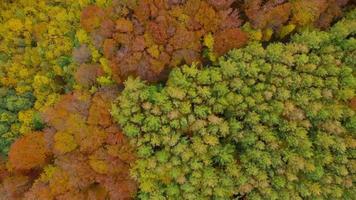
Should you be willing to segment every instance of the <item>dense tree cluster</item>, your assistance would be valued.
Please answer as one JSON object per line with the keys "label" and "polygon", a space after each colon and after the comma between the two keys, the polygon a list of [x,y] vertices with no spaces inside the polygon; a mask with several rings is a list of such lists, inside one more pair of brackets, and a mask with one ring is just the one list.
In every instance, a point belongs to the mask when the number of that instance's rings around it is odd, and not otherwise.
{"label": "dense tree cluster", "polygon": [[[328,27],[335,18],[341,15],[343,7],[347,4],[349,0],[303,0],[289,1],[285,0],[279,1],[272,0],[268,1],[256,0],[237,1],[231,0],[113,0],[111,6],[101,7],[93,4],[82,11],[81,22],[82,27],[87,33],[86,38],[90,37],[90,42],[84,40],[84,45],[75,51],[79,61],[84,62],[89,56],[94,46],[98,51],[94,51],[95,57],[99,53],[103,55],[107,63],[106,67],[112,69],[106,71],[116,82],[121,83],[130,75],[135,75],[151,82],[156,82],[166,78],[171,68],[184,64],[191,64],[198,61],[207,60],[215,61],[216,56],[220,56],[232,49],[241,47],[249,40],[270,40],[274,33],[280,37],[284,37],[297,29],[308,27]],[[244,24],[243,31],[239,28]],[[240,14],[246,18],[241,19]]]}
{"label": "dense tree cluster", "polygon": [[201,69],[194,65],[174,69],[171,73],[166,85],[148,85],[137,78],[129,78],[125,83],[125,89],[119,96],[112,110],[112,114],[124,131],[136,145],[138,158],[133,167],[133,175],[139,183],[140,190],[139,199],[228,199],[243,197],[250,199],[352,199],[355,195],[355,188],[353,184],[355,177],[356,118],[354,105],[356,84],[355,74],[356,32],[356,12],[352,11],[347,18],[339,22],[329,32],[315,31],[306,31],[293,37],[288,44],[273,43],[264,48],[258,43],[252,43],[241,49],[236,49],[219,59],[218,64]]}
{"label": "dense tree cluster", "polygon": [[80,12],[82,8],[90,3],[90,0],[75,1],[71,0],[67,0],[62,2],[57,0],[53,1],[39,0],[29,1],[25,0],[13,1],[5,1],[0,4],[2,10],[0,20],[1,24],[0,31],[0,64],[1,74],[0,83],[5,86],[14,88],[20,94],[26,92],[31,92],[35,94],[37,100],[35,108],[40,109],[52,104],[64,88],[64,82],[71,82],[70,79],[74,67],[71,60],[72,49],[78,44],[76,37],[76,30],[79,25]]}
{"label": "dense tree cluster", "polygon": [[207,199],[241,199],[245,200],[276,199],[296,200],[307,199],[353,199],[356,195],[355,181],[356,86],[356,11],[354,1],[348,0],[0,0],[0,200],[50,200]]}
{"label": "dense tree cluster", "polygon": [[[251,1],[233,0],[63,0],[21,0],[15,1],[3,0],[0,6],[0,86],[15,90],[19,97],[31,93],[35,98],[33,106],[18,111],[19,127],[13,128],[4,140],[11,141],[13,136],[36,130],[37,113],[54,104],[62,94],[70,92],[74,88],[87,88],[88,83],[98,83],[102,85],[109,85],[114,83],[113,79],[122,84],[128,75],[137,75],[144,79],[155,82],[166,78],[170,69],[183,63],[190,64],[197,61],[215,61],[217,56],[222,55],[231,49],[243,46],[248,39],[269,40],[274,31],[284,36],[292,32],[295,28],[313,25],[317,27],[326,27],[343,12],[342,8],[350,1],[346,0],[333,0],[311,1],[302,0],[292,1],[265,1],[255,0]],[[80,67],[76,75],[89,82],[76,84],[73,77],[80,64]],[[98,78],[89,80],[86,76],[99,75]],[[1,151],[6,153],[7,145],[1,145]]]}
{"label": "dense tree cluster", "polygon": [[[34,129],[36,125],[32,122],[37,118],[37,111],[42,110],[56,102],[61,94],[65,92],[73,86],[73,72],[76,67],[71,57],[73,48],[80,43],[76,37],[76,31],[80,25],[79,21],[82,8],[90,3],[90,0],[67,0],[63,1],[59,0],[18,0],[14,1],[6,0],[2,0],[0,6],[0,87],[13,91],[11,96],[16,95],[19,97],[11,97],[21,99],[25,96],[33,96],[31,106],[24,105],[15,112],[19,114],[8,119],[2,118],[0,123],[4,123],[13,124],[11,130],[5,135],[9,137],[0,139],[0,151],[6,153],[8,146],[3,144],[12,139],[20,133],[23,134]],[[4,137],[4,128],[0,128],[0,134]],[[1,112],[0,114],[5,118],[6,113]],[[15,122],[16,117],[21,120]]]}
{"label": "dense tree cluster", "polygon": [[5,155],[8,151],[9,146],[13,141],[16,138],[20,135],[21,122],[22,118],[24,118],[22,114],[19,115],[19,111],[26,110],[32,107],[35,99],[32,94],[28,92],[23,94],[19,95],[13,89],[9,89],[5,87],[0,87],[0,153]]}
{"label": "dense tree cluster", "polygon": [[90,6],[83,10],[81,18],[81,24],[84,30],[88,32],[95,46],[100,49],[104,56],[109,62],[114,80],[121,84],[129,75],[136,75],[150,81],[157,81],[167,76],[167,68],[171,68],[177,66],[182,63],[190,63],[201,60],[203,48],[204,49],[203,38],[209,34],[216,40],[214,44],[214,50],[219,56],[233,48],[238,48],[247,42],[247,35],[238,28],[241,23],[238,12],[230,7],[233,1],[216,1],[194,0],[181,1],[161,0],[150,0],[126,1],[114,0],[111,6],[104,8],[94,5]]}
{"label": "dense tree cluster", "polygon": [[264,39],[267,40],[271,37],[273,32],[277,33],[279,37],[283,37],[292,31],[296,28],[300,28],[308,26],[315,26],[321,28],[328,28],[334,20],[342,14],[342,8],[349,3],[349,0],[264,0],[244,0],[244,12],[248,18],[253,27],[262,30]]}
{"label": "dense tree cluster", "polygon": [[129,166],[135,159],[134,150],[125,137],[111,119],[109,111],[112,101],[117,94],[117,90],[113,88],[102,88],[92,95],[79,91],[62,96],[60,101],[54,107],[48,108],[43,114],[43,118],[49,126],[40,132],[28,133],[16,141],[11,147],[9,154],[9,159],[6,166],[0,167],[0,199],[7,199],[47,200],[56,199],[70,200],[99,199],[130,199],[135,195],[137,187],[135,182],[129,176]]}

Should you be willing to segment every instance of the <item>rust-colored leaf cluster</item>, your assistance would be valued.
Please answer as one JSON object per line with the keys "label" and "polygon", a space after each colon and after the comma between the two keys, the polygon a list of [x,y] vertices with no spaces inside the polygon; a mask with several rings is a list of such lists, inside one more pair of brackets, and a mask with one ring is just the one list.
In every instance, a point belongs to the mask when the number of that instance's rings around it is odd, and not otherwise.
{"label": "rust-colored leaf cluster", "polygon": [[134,150],[118,128],[113,122],[109,112],[112,100],[117,96],[117,90],[113,88],[102,88],[93,95],[77,91],[71,94],[64,95],[60,101],[53,107],[46,110],[43,114],[43,119],[49,126],[41,132],[29,133],[15,142],[11,147],[9,155],[9,160],[6,166],[3,161],[0,167],[0,193],[4,195],[4,199],[18,199],[41,200],[61,199],[66,200],[71,199],[75,200],[90,199],[130,199],[135,195],[137,187],[135,182],[129,176],[129,166],[135,159]]}
{"label": "rust-colored leaf cluster", "polygon": [[249,20],[255,28],[263,29],[270,28],[277,31],[284,25],[289,24],[293,24],[299,26],[314,25],[321,28],[328,28],[335,18],[341,15],[342,11],[342,7],[346,5],[349,0],[297,0],[293,1],[283,0],[269,0],[265,1],[261,0],[245,0],[244,7],[245,13]]}
{"label": "rust-colored leaf cluster", "polygon": [[[191,64],[193,61],[202,61],[203,41],[204,36],[211,33],[217,41],[214,46],[214,51],[217,55],[221,55],[233,48],[238,48],[242,46],[247,42],[247,35],[239,29],[241,22],[237,11],[231,8],[232,0],[138,0],[136,4],[131,3],[130,5],[114,0],[112,6],[108,8],[100,8],[94,5],[90,6],[83,10],[81,18],[81,25],[90,34],[94,44],[100,49],[106,59],[110,61],[109,63],[113,73],[113,77],[119,84],[123,81],[130,75],[139,76],[144,79],[150,81],[155,81],[163,79],[166,77],[170,68],[185,63]],[[222,38],[225,33],[227,33],[227,38]]]}
{"label": "rust-colored leaf cluster", "polygon": [[353,97],[350,102],[349,104],[352,109],[356,111],[356,97]]}
{"label": "rust-colored leaf cluster", "polygon": [[82,63],[78,68],[75,74],[74,75],[76,82],[85,87],[89,87],[93,85],[96,81],[97,77],[104,74],[104,73],[100,65],[98,64],[88,64]]}
{"label": "rust-colored leaf cluster", "polygon": [[9,165],[15,170],[20,171],[24,171],[42,167],[45,165],[49,155],[50,155],[49,149],[46,147],[45,143],[44,134],[37,132],[33,133],[29,133],[12,144],[9,154]]}

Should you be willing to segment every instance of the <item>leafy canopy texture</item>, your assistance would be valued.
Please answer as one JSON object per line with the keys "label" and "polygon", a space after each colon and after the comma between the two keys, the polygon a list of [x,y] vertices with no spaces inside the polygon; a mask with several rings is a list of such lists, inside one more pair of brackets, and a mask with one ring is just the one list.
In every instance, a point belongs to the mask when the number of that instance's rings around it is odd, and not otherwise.
{"label": "leafy canopy texture", "polygon": [[233,48],[238,48],[243,46],[247,41],[247,35],[239,29],[241,22],[237,10],[231,8],[232,1],[188,0],[184,1],[160,0],[143,0],[131,1],[113,0],[111,5],[103,8],[97,5],[91,5],[84,9],[81,16],[81,24],[83,29],[90,35],[91,41],[108,62],[113,79],[120,84],[130,75],[135,75],[149,81],[155,82],[166,78],[170,68],[178,66],[182,63],[190,63],[202,60],[203,50],[208,48],[203,42],[204,37],[210,35],[213,39],[217,40],[212,48],[217,55],[221,55]]}
{"label": "leafy canopy texture", "polygon": [[242,197],[250,199],[352,199],[356,191],[353,183],[355,171],[356,123],[355,108],[352,104],[356,86],[355,72],[356,28],[356,11],[354,10],[349,16],[335,25],[329,32],[315,31],[307,31],[297,35],[287,44],[273,43],[264,48],[259,43],[251,43],[245,48],[233,50],[225,56],[219,59],[218,64],[201,69],[193,65],[174,69],[171,73],[166,85],[149,85],[138,79],[129,78],[125,83],[125,89],[119,96],[112,109],[112,115],[122,127],[125,134],[136,144],[138,158],[132,170],[134,177],[138,180],[140,189],[139,198],[144,199],[228,199]]}
{"label": "leafy canopy texture", "polygon": [[276,30],[283,28],[284,25],[293,25],[299,27],[314,25],[318,27],[325,28],[329,27],[333,20],[342,14],[342,7],[346,5],[350,0],[277,0],[244,0],[244,10],[246,15],[253,26],[262,29],[270,28]]}
{"label": "leafy canopy texture", "polygon": [[[243,46],[247,42],[248,37],[256,39],[261,38],[268,39],[276,32],[283,36],[288,35],[298,27],[303,27],[320,21],[328,26],[332,20],[341,14],[348,0],[323,0],[269,1],[253,0],[249,1],[219,0],[15,0],[1,0],[0,11],[0,87],[13,90],[18,99],[30,95],[34,97],[32,105],[18,110],[16,116],[9,117],[2,115],[0,125],[0,151],[6,156],[11,141],[19,136],[38,129],[42,126],[37,114],[57,102],[62,94],[70,92],[74,89],[87,88],[97,82],[102,85],[109,85],[114,83],[113,79],[121,84],[130,75],[136,75],[153,82],[166,79],[170,69],[183,63],[190,63],[198,61],[216,60],[216,56],[224,54],[231,49]],[[240,25],[247,21],[251,22],[242,32]],[[74,78],[79,80],[77,85]]]}
{"label": "leafy canopy texture", "polygon": [[28,133],[14,142],[11,146],[9,153],[9,159],[5,168],[0,164],[0,200],[11,200],[24,199],[29,200],[61,200],[110,199],[120,200],[134,198],[137,188],[136,183],[129,175],[129,166],[135,159],[134,149],[118,128],[112,121],[109,111],[112,100],[116,97],[118,91],[114,88],[101,88],[94,95],[84,92],[77,91],[73,93],[62,96],[59,102],[45,111],[42,116],[49,127],[40,132]]}
{"label": "leafy canopy texture", "polygon": [[46,148],[45,141],[43,134],[36,132],[38,133],[31,133],[17,140],[12,144],[11,149],[9,153],[9,165],[15,170],[20,171],[24,171],[40,167],[43,167],[46,163],[47,155],[49,155],[49,150]]}
{"label": "leafy canopy texture", "polygon": [[[30,132],[39,128],[38,111],[42,111],[47,107],[53,105],[59,98],[62,93],[71,89],[74,83],[73,74],[76,64],[71,60],[72,49],[79,43],[76,37],[76,30],[80,25],[80,15],[82,8],[90,3],[90,0],[18,0],[14,1],[10,0],[1,0],[0,7],[0,109],[0,152],[6,156],[10,143],[20,135]],[[11,104],[14,104],[11,109],[6,108]],[[3,92],[7,90],[10,92]]]}
{"label": "leafy canopy texture", "polygon": [[106,83],[111,78],[121,84],[130,75],[138,76],[142,79],[152,82],[166,80],[171,68],[196,62],[216,61],[216,56],[220,56],[235,48],[243,47],[248,40],[262,40],[267,41],[276,36],[282,38],[297,30],[308,27],[317,27],[328,28],[335,19],[341,16],[344,7],[348,4],[349,0],[244,0],[238,1],[230,0],[113,0],[105,6],[100,6],[98,2],[85,8],[82,13],[80,22],[84,31],[80,32],[82,46],[75,49],[75,61],[85,62],[90,56],[100,58],[108,62],[103,67],[106,74],[99,82]]}
{"label": "leafy canopy texture", "polygon": [[33,95],[29,92],[22,94],[16,94],[15,90],[0,86],[0,154],[7,154],[10,145],[20,134],[21,121],[20,120],[23,115],[19,114],[22,111],[30,108],[33,106],[35,99]]}

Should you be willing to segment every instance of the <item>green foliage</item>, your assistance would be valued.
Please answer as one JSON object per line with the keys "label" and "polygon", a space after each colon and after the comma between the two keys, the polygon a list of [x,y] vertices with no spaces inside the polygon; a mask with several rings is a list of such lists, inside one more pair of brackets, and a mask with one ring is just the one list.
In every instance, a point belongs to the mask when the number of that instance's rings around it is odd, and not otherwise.
{"label": "green foliage", "polygon": [[174,69],[164,87],[150,86],[138,79],[129,78],[124,89],[113,106],[112,114],[124,131],[138,147],[138,159],[132,169],[133,176],[137,178],[141,190],[138,198],[145,199],[230,199],[234,196],[245,196],[249,199],[350,199],[355,190],[353,183],[355,171],[354,165],[355,153],[355,111],[349,107],[349,102],[355,95],[356,88],[354,59],[356,47],[354,40],[355,28],[355,18],[349,17],[335,25],[329,32],[305,32],[292,38],[292,42],[285,44],[271,44],[264,49],[261,44],[253,43],[244,48],[231,51],[228,55],[221,57],[216,65],[201,69],[193,65]]}
{"label": "green foliage", "polygon": [[22,95],[17,94],[13,89],[8,89],[4,87],[0,87],[0,154],[5,154],[9,151],[9,146],[14,139],[19,135],[19,131],[20,123],[18,119],[18,113],[23,110],[30,109],[33,105],[35,100],[34,96],[30,93],[26,93]]}
{"label": "green foliage", "polygon": [[37,113],[34,114],[32,121],[34,130],[38,131],[43,129],[45,126],[45,125],[40,115],[41,114],[37,112]]}

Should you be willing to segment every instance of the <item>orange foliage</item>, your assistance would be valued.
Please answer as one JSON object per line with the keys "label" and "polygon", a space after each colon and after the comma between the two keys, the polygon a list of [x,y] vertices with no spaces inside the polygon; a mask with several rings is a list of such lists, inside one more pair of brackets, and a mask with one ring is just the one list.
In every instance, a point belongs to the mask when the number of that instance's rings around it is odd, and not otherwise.
{"label": "orange foliage", "polygon": [[18,171],[27,170],[43,167],[47,162],[48,157],[50,153],[46,146],[43,133],[37,132],[33,133],[30,133],[19,139],[14,142],[11,146],[9,153],[9,163],[11,168]]}
{"label": "orange foliage", "polygon": [[162,18],[163,20],[159,22],[154,22],[152,21],[148,23],[148,30],[152,36],[156,44],[162,44],[162,45],[166,43],[168,38],[167,31],[167,23],[165,23],[164,18]]}
{"label": "orange foliage", "polygon": [[[93,95],[77,91],[71,94],[64,95],[56,105],[43,113],[43,118],[50,127],[39,133],[30,133],[17,141],[11,146],[9,165],[18,171],[14,175],[0,167],[0,175],[5,177],[0,186],[0,192],[4,192],[8,198],[24,196],[24,199],[34,200],[69,199],[79,200],[88,199],[133,199],[137,189],[136,183],[130,177],[129,172],[130,164],[135,161],[134,150],[112,120],[109,111],[112,102],[117,95],[117,88],[102,88]],[[24,172],[23,170],[38,168],[43,172],[34,176]],[[50,151],[53,155],[53,160],[45,165]]]}
{"label": "orange foliage", "polygon": [[291,3],[277,4],[276,2],[275,4],[270,2],[266,3],[262,8],[261,1],[262,0],[254,0],[250,1],[245,1],[246,3],[246,7],[245,12],[246,14],[249,18],[251,23],[256,27],[261,29],[266,28],[278,28],[289,20],[289,18],[291,10]]}
{"label": "orange foliage", "polygon": [[75,74],[74,75],[76,80],[80,85],[88,87],[94,84],[96,80],[97,77],[103,74],[103,72],[99,64],[82,64],[77,70]]}
{"label": "orange foliage", "polygon": [[226,53],[233,48],[237,48],[241,47],[246,43],[248,39],[244,33],[239,29],[233,28],[235,29],[228,29],[220,32],[216,34],[215,38],[214,47],[214,51],[220,56]]}
{"label": "orange foliage", "polygon": [[[315,25],[322,28],[327,28],[332,23],[335,18],[336,17],[341,16],[342,12],[342,8],[349,2],[349,0],[327,0],[328,4],[327,2],[326,10],[325,11],[320,13],[320,17],[319,17],[318,21],[315,22]],[[354,1],[350,1],[352,3],[354,3]]]}
{"label": "orange foliage", "polygon": [[117,20],[116,23],[116,30],[120,31],[121,32],[132,32],[133,30],[133,26],[132,22],[126,19],[122,18],[121,18]]}
{"label": "orange foliage", "polygon": [[350,106],[355,112],[356,110],[356,97],[353,97],[350,102]]}
{"label": "orange foliage", "polygon": [[89,110],[88,124],[95,125],[99,125],[103,127],[107,127],[111,125],[112,121],[110,113],[108,111],[110,110],[111,106],[110,102],[107,101],[107,99],[113,99],[116,93],[109,93],[111,94],[105,93],[99,93],[93,96],[92,103]]}
{"label": "orange foliage", "polygon": [[45,122],[54,128],[58,130],[63,130],[74,125],[75,121],[69,121],[68,119],[71,115],[73,120],[74,114],[78,114],[77,118],[86,118],[88,115],[88,111],[91,101],[91,95],[81,92],[75,92],[72,94],[67,94],[62,96],[60,101],[56,105],[52,107],[47,109],[42,115]]}
{"label": "orange foliage", "polygon": [[[86,16],[86,18],[82,17],[84,29],[89,32],[94,42],[108,60],[113,74],[113,79],[119,83],[126,79],[129,75],[139,76],[144,79],[153,82],[161,80],[166,78],[170,68],[186,63],[190,64],[195,61],[202,61],[203,37],[208,33],[214,34],[232,28],[238,28],[241,23],[237,11],[231,8],[232,0],[225,0],[223,1],[215,0],[139,0],[136,7],[125,6],[125,3],[113,3],[112,7],[106,8],[100,8],[91,6],[84,10],[82,16]],[[223,44],[224,48],[235,48],[246,42],[246,37],[240,30],[237,35],[230,35],[235,41],[229,45]],[[88,12],[94,12],[99,14],[91,14],[94,16],[100,16],[101,25],[95,26],[88,26]],[[114,22],[114,30],[111,25],[102,26],[109,21]],[[105,17],[101,17],[104,12]],[[239,38],[241,42],[236,42]]]}
{"label": "orange foliage", "polygon": [[101,21],[104,19],[105,14],[103,10],[96,6],[88,6],[87,8],[83,10],[81,17],[81,24],[84,29],[89,32],[100,26]]}
{"label": "orange foliage", "polygon": [[5,159],[4,159],[0,157],[0,181],[3,180],[7,175],[8,177],[8,172],[6,168],[6,164]]}
{"label": "orange foliage", "polygon": [[9,176],[3,179],[1,184],[0,187],[0,200],[18,200],[22,199],[24,193],[31,187],[31,183],[32,183],[29,177],[25,175],[18,175],[14,176]]}

